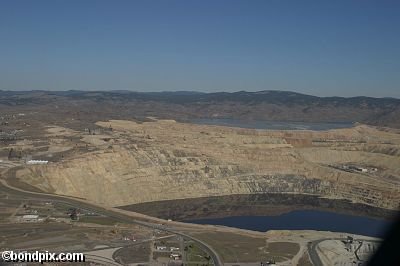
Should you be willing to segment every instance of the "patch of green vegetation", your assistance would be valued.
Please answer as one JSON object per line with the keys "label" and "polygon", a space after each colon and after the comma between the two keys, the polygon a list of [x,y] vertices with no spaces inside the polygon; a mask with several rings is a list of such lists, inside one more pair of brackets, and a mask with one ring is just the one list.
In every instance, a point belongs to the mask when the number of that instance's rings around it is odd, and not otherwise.
{"label": "patch of green vegetation", "polygon": [[91,216],[84,216],[79,218],[79,222],[86,223],[91,223],[103,225],[114,225],[118,222],[112,219],[107,217]]}
{"label": "patch of green vegetation", "polygon": [[159,258],[169,258],[170,254],[171,253],[166,252],[162,252],[154,251],[153,254],[153,260],[157,260]]}
{"label": "patch of green vegetation", "polygon": [[224,232],[214,232],[210,233],[200,233],[195,235],[195,237],[207,243],[215,249],[217,253],[221,256],[224,262],[229,263],[235,263],[256,262],[265,261],[269,259],[273,259],[277,262],[285,261],[292,258],[299,250],[299,245],[295,243],[281,242],[267,243],[265,238],[257,237],[252,237],[244,235]]}
{"label": "patch of green vegetation", "polygon": [[0,221],[4,221],[8,219],[11,215],[11,213],[0,213]]}
{"label": "patch of green vegetation", "polygon": [[150,255],[151,251],[149,243],[144,243],[144,244],[125,247],[116,251],[113,255],[113,258],[117,261],[123,264],[138,263],[148,262],[149,260]]}
{"label": "patch of green vegetation", "polygon": [[202,263],[201,264],[209,265],[211,260],[211,257],[199,247],[195,244],[191,243],[187,245],[186,245],[185,249],[186,255],[186,259],[188,263],[192,262],[196,262],[196,264]]}
{"label": "patch of green vegetation", "polygon": [[244,262],[256,262],[265,259],[264,254],[260,250],[260,248],[265,247],[266,243],[264,238],[254,238],[232,233],[214,232],[212,233],[204,233],[196,234],[196,237],[211,245],[222,258],[225,262],[229,263]]}
{"label": "patch of green vegetation", "polygon": [[298,244],[297,243],[285,242],[271,242],[273,243],[268,243],[266,247],[264,249],[265,253],[269,255],[277,261],[285,260],[290,259],[298,253],[300,248]]}

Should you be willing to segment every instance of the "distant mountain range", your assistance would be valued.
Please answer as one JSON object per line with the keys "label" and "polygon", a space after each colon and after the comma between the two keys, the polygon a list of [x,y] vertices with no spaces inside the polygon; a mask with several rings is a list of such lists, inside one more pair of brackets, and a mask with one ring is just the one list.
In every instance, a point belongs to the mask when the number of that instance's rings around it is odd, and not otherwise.
{"label": "distant mountain range", "polygon": [[101,103],[102,110],[96,110],[103,113],[105,109],[112,112],[113,108],[119,112],[119,117],[130,116],[128,117],[157,116],[163,118],[183,119],[202,118],[234,118],[252,120],[290,121],[325,122],[360,122],[379,126],[400,127],[400,99],[391,98],[355,97],[320,97],[287,91],[268,91],[250,92],[242,91],[230,93],[226,92],[206,93],[186,91],[168,92],[99,91],[0,91],[0,104],[3,108],[20,106],[25,108],[42,106],[43,107],[57,105],[59,112],[67,111],[69,106],[75,106],[76,110],[87,110],[86,106],[94,107]]}

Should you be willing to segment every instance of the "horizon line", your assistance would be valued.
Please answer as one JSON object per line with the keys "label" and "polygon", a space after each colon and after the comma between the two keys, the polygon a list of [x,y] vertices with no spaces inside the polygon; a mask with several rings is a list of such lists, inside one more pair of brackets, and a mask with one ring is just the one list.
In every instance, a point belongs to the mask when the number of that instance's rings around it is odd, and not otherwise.
{"label": "horizon line", "polygon": [[196,90],[174,90],[152,91],[145,91],[125,89],[111,89],[107,90],[77,89],[53,90],[43,89],[18,90],[0,89],[0,92],[14,92],[18,93],[35,92],[48,92],[52,93],[63,92],[99,92],[97,93],[106,92],[112,92],[140,93],[144,94],[159,93],[186,93],[209,94],[213,94],[224,93],[228,94],[243,93],[252,93],[275,92],[290,93],[320,98],[363,98],[386,99],[393,99],[400,100],[398,97],[386,96],[381,97],[360,95],[352,96],[321,96],[288,90],[270,90],[248,91],[244,90],[232,91],[226,91],[204,92]]}

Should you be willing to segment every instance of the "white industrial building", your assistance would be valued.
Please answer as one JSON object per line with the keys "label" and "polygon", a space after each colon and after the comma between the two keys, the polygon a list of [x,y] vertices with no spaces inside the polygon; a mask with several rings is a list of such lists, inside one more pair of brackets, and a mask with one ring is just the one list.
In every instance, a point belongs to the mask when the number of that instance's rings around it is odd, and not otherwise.
{"label": "white industrial building", "polygon": [[34,165],[39,164],[46,164],[49,162],[46,160],[29,160],[25,162],[28,164]]}
{"label": "white industrial building", "polygon": [[39,221],[39,215],[35,215],[29,214],[31,215],[23,215],[21,219],[24,222],[35,222]]}

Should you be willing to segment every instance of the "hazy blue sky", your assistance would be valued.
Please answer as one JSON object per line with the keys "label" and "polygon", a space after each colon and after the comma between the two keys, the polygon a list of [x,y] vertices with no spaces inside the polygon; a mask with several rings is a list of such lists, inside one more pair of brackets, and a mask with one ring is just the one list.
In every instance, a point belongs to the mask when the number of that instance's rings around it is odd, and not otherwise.
{"label": "hazy blue sky", "polygon": [[221,1],[210,0],[112,1],[64,0],[36,1],[0,0],[0,89],[17,90],[35,89],[58,90],[76,89],[95,90],[129,89],[139,91],[184,90],[213,91],[264,90],[289,90],[318,95],[333,95],[348,96],[359,95],[400,97],[400,1],[335,0],[331,1],[318,0],[274,1],[239,0]]}

